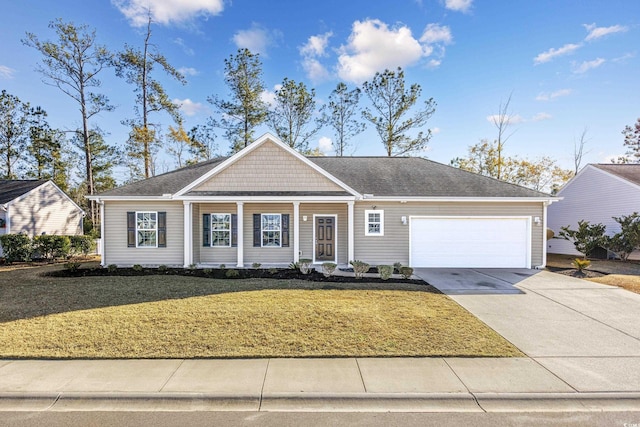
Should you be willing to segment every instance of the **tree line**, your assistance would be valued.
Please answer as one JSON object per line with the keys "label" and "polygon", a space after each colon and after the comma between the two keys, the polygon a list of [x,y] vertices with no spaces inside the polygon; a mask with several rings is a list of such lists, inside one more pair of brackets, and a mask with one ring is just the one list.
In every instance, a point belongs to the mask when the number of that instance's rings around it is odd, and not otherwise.
{"label": "tree line", "polygon": [[[421,101],[422,90],[419,84],[407,83],[402,68],[378,72],[360,87],[350,88],[341,81],[331,93],[326,104],[318,108],[314,89],[285,77],[271,100],[264,99],[265,87],[260,55],[241,48],[224,60],[224,80],[228,91],[224,96],[214,95],[207,98],[216,113],[204,123],[185,129],[179,105],[173,103],[160,80],[160,76],[185,84],[185,76],[173,67],[152,41],[152,22],[150,16],[139,47],[127,44],[119,51],[112,51],[97,42],[95,30],[58,19],[48,24],[56,36],[54,40],[41,40],[37,34],[27,32],[22,44],[38,51],[42,57],[36,68],[46,84],[56,87],[77,105],[81,126],[70,130],[52,129],[47,122],[47,113],[41,106],[34,106],[3,90],[0,95],[0,177],[7,179],[25,178],[50,179],[88,211],[91,225],[99,222],[97,206],[84,197],[115,187],[114,166],[127,166],[130,182],[153,176],[158,169],[159,154],[163,149],[172,157],[178,167],[219,156],[216,131],[221,130],[232,155],[255,140],[257,127],[266,126],[291,147],[307,155],[322,154],[308,145],[311,139],[325,126],[331,129],[334,152],[339,156],[353,154],[352,140],[369,125],[374,128],[388,156],[411,155],[425,150],[433,133],[425,126],[435,112],[436,102],[431,98]],[[467,156],[454,159],[451,163],[457,167],[536,189],[546,191],[571,176],[548,157],[532,160],[506,156],[504,150],[510,124],[509,99],[494,120],[499,136],[493,141],[486,139],[470,147]],[[123,150],[106,142],[108,134],[96,124],[95,115],[115,109],[101,89],[101,77],[108,68],[134,88],[134,115],[121,123],[130,130]],[[639,147],[640,119],[636,129],[625,129],[625,145],[634,138]],[[160,113],[170,116],[172,123],[164,134],[158,122]],[[627,156],[627,161],[638,162],[640,149],[636,148],[635,154]],[[360,104],[363,94],[370,101],[364,109]]]}

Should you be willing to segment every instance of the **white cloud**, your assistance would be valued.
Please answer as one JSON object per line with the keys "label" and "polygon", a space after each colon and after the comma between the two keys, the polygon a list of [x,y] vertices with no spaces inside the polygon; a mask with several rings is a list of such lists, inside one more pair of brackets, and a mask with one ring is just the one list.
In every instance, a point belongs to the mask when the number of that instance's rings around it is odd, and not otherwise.
{"label": "white cloud", "polygon": [[232,39],[238,48],[245,48],[249,50],[253,53],[258,53],[265,56],[267,55],[267,48],[276,44],[276,39],[280,38],[280,33],[277,31],[271,31],[257,23],[253,23],[249,29],[245,30],[240,30],[234,34]]}
{"label": "white cloud", "polygon": [[547,101],[552,100],[556,98],[570,95],[573,91],[570,89],[561,89],[556,91],[548,93],[541,93],[537,95],[535,99],[538,101]]}
{"label": "white cloud", "polygon": [[280,84],[276,84],[273,91],[266,89],[260,94],[260,99],[268,105],[273,105],[275,102],[276,97],[276,93],[275,92],[280,89],[281,89],[282,85]]}
{"label": "white cloud", "polygon": [[328,32],[320,35],[310,36],[306,44],[303,45],[300,49],[300,53],[304,56],[317,57],[326,55],[326,48],[327,48],[329,39],[333,34],[332,32]]}
{"label": "white cloud", "polygon": [[318,148],[320,152],[326,155],[333,153],[334,151],[332,140],[328,137],[323,136],[319,139],[318,144]]}
{"label": "white cloud", "polygon": [[451,32],[449,27],[441,25],[434,23],[432,23],[427,25],[420,39],[420,42],[431,44],[439,43],[446,44],[450,44],[453,40]]}
{"label": "white cloud", "polygon": [[0,66],[0,78],[5,79],[12,79],[14,76],[15,70],[7,66],[1,65]]}
{"label": "white cloud", "polygon": [[326,52],[329,39],[332,35],[331,31],[324,34],[312,36],[310,36],[307,42],[299,48],[300,53],[302,57],[302,64],[307,76],[314,84],[326,80],[330,77],[330,74],[326,67],[316,58],[320,57],[327,56]]}
{"label": "white cloud", "polygon": [[175,104],[179,106],[180,111],[184,113],[187,116],[194,116],[202,112],[208,111],[208,107],[202,103],[194,102],[188,98],[181,100],[176,98],[171,101]]}
{"label": "white cloud", "polygon": [[552,117],[553,116],[548,113],[544,112],[541,112],[536,114],[532,117],[532,121],[536,122],[540,121],[547,120],[551,119]]}
{"label": "white cloud", "polygon": [[182,74],[186,76],[194,76],[199,74],[199,71],[194,68],[190,67],[183,67],[177,70]]}
{"label": "white cloud", "polygon": [[597,58],[591,61],[585,61],[579,64],[574,64],[574,68],[573,72],[577,74],[580,74],[585,73],[590,70],[596,68],[600,66],[607,61],[604,60],[606,59],[601,58]]}
{"label": "white cloud", "polygon": [[427,62],[427,67],[430,68],[436,68],[440,66],[442,61],[440,60],[432,59]]}
{"label": "white cloud", "polygon": [[[521,116],[517,114],[516,115],[512,115],[508,117],[508,123],[511,124],[518,124],[522,123],[526,121],[526,119]],[[498,114],[494,114],[486,117],[487,121],[491,122],[489,123],[494,123],[500,120],[500,116]]]}
{"label": "white cloud", "polygon": [[129,20],[131,25],[137,27],[143,26],[147,24],[150,11],[152,21],[160,24],[181,23],[189,21],[200,16],[214,16],[220,14],[224,8],[224,0],[111,0],[112,4]]}
{"label": "white cloud", "polygon": [[552,48],[545,52],[539,54],[534,58],[534,62],[537,66],[537,64],[545,63],[550,61],[556,57],[572,53],[576,50],[582,46],[579,44],[566,44],[559,48]]}
{"label": "white cloud", "polygon": [[194,56],[195,52],[192,48],[188,47],[182,38],[176,38],[173,42],[177,45],[181,47],[184,53],[189,56]]}
{"label": "white cloud", "polygon": [[344,80],[356,83],[361,83],[371,77],[377,72],[398,67],[403,67],[414,64],[432,53],[433,48],[426,44],[422,44],[414,38],[409,27],[405,26],[399,26],[391,28],[385,23],[377,19],[362,21],[354,21],[352,31],[347,44],[340,47],[338,60],[337,71],[340,78]]}
{"label": "white cloud", "polygon": [[635,57],[637,53],[633,52],[629,52],[619,57],[614,58],[610,61],[617,63],[625,63],[630,59]]}
{"label": "white cloud", "polygon": [[441,129],[437,127],[433,127],[435,128],[430,129],[432,134],[435,135],[440,133],[441,131]]}
{"label": "white cloud", "polygon": [[445,0],[445,7],[450,10],[456,11],[465,12],[469,10],[472,4],[473,0]]}
{"label": "white cloud", "polygon": [[597,27],[595,23],[591,24],[583,24],[587,31],[588,31],[588,35],[585,37],[585,41],[595,40],[605,36],[611,34],[622,32],[626,32],[629,28],[625,26],[617,25],[606,27]]}

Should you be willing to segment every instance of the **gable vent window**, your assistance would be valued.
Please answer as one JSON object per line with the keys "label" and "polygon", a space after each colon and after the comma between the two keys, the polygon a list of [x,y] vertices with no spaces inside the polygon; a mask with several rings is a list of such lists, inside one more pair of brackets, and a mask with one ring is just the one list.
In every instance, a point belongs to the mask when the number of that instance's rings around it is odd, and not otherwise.
{"label": "gable vent window", "polygon": [[365,236],[384,236],[384,211],[378,210],[365,210]]}

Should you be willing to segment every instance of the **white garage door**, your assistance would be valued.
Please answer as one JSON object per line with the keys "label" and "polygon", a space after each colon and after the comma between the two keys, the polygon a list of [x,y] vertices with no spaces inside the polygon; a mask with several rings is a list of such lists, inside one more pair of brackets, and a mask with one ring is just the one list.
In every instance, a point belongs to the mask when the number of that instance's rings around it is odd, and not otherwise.
{"label": "white garage door", "polygon": [[411,238],[410,262],[412,267],[502,268],[530,268],[529,256],[530,236],[529,218],[499,218],[491,217],[465,218],[420,217],[411,219]]}

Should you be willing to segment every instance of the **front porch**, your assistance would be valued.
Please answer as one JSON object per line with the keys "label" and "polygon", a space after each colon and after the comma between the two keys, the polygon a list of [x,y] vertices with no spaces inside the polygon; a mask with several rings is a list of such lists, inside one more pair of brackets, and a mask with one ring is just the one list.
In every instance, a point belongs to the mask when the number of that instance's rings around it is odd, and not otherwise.
{"label": "front porch", "polygon": [[354,197],[339,196],[280,198],[262,196],[232,200],[216,198],[204,198],[183,201],[184,217],[184,267],[213,268],[224,267],[250,268],[257,263],[262,268],[282,268],[301,259],[312,259],[314,266],[320,267],[323,262],[333,262],[341,266],[354,259]]}

